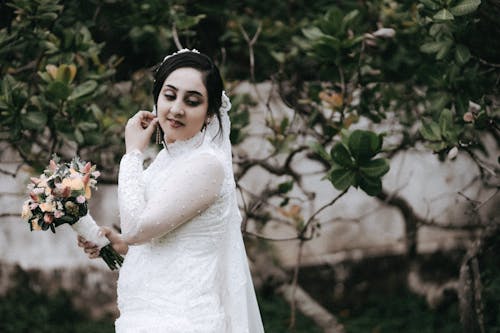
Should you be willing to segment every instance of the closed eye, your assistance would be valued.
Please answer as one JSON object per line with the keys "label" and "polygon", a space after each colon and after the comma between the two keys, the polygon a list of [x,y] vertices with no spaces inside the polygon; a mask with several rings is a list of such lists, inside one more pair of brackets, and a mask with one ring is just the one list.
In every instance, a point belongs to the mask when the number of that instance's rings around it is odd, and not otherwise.
{"label": "closed eye", "polygon": [[191,100],[187,99],[185,103],[190,106],[193,107],[195,107],[199,105],[201,103],[197,100]]}
{"label": "closed eye", "polygon": [[166,93],[168,94],[164,94],[165,98],[170,101],[172,101],[176,99],[176,96],[172,94]]}

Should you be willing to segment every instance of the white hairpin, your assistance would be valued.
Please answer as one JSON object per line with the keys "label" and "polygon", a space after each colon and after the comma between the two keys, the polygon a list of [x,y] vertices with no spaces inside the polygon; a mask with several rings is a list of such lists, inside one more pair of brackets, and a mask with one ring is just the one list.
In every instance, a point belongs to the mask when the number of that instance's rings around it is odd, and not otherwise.
{"label": "white hairpin", "polygon": [[168,59],[178,54],[189,52],[191,52],[199,54],[201,53],[196,49],[190,49],[184,48],[169,55],[165,56],[162,62],[164,62]]}

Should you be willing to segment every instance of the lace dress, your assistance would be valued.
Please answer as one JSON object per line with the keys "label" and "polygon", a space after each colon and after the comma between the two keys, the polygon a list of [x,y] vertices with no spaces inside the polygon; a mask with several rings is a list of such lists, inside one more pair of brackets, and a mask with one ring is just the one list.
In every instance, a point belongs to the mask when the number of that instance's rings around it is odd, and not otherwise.
{"label": "lace dress", "polygon": [[177,142],[160,151],[153,163],[144,171],[142,156],[139,152],[126,154],[121,160],[118,190],[122,232],[124,239],[135,244],[130,246],[119,275],[118,286],[118,304],[120,315],[115,324],[117,333],[161,332],[204,333],[252,333],[264,332],[248,267],[240,230],[241,217],[237,207],[233,174],[226,155],[201,133],[186,141]]}

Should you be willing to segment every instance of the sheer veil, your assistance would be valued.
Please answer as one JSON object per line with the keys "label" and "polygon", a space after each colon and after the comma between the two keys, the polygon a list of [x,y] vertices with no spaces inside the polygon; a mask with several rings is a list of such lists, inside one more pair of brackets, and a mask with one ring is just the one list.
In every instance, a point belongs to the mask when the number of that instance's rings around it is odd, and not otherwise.
{"label": "sheer veil", "polygon": [[237,204],[235,184],[232,167],[232,158],[230,136],[231,125],[228,113],[232,105],[227,95],[223,91],[220,112],[222,129],[219,129],[218,122],[213,120],[206,127],[205,140],[211,140],[211,144],[215,144],[222,152],[224,157],[224,167],[226,174],[230,176],[228,182],[223,186],[230,186],[232,190],[227,198],[231,199],[227,235],[224,241],[219,274],[221,279],[220,290],[223,305],[227,318],[227,332],[239,332],[259,333],[264,331],[249,268],[241,231],[241,224],[242,218]]}

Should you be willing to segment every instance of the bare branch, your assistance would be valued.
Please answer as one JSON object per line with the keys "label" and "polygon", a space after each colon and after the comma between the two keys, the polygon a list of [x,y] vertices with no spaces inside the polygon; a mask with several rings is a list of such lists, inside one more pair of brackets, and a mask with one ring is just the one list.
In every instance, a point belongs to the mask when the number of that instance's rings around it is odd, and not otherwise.
{"label": "bare branch", "polygon": [[259,234],[245,230],[243,230],[243,233],[246,235],[250,236],[263,240],[280,242],[283,241],[295,241],[299,239],[297,236],[286,238],[275,238],[269,237]]}
{"label": "bare branch", "polygon": [[1,215],[0,213],[0,218],[15,217],[21,217],[21,214],[19,213],[2,213]]}
{"label": "bare branch", "polygon": [[332,206],[335,202],[339,200],[342,196],[346,194],[348,190],[348,188],[342,192],[335,197],[329,202],[321,207],[314,213],[313,213],[307,221],[302,229],[299,234],[299,238],[303,238],[309,226],[316,216],[322,211],[328,207]]}
{"label": "bare branch", "polygon": [[181,43],[180,42],[176,26],[175,21],[172,26],[172,33],[174,41],[175,44],[178,50],[184,49]]}
{"label": "bare branch", "polygon": [[318,326],[322,328],[325,333],[345,333],[343,326],[339,322],[334,315],[333,315],[316,301],[303,289],[298,284],[295,288],[295,292],[292,294],[292,286],[288,284],[283,284],[277,289],[288,302],[295,301],[299,310],[305,315],[313,320]]}
{"label": "bare branch", "polygon": [[247,43],[249,51],[250,62],[250,66],[251,82],[255,82],[255,59],[253,47],[256,42],[262,30],[262,22],[259,22],[259,24],[256,32],[252,38],[251,40],[248,34],[242,25],[242,24],[238,23],[238,26],[244,38]]}
{"label": "bare branch", "polygon": [[15,178],[16,177],[16,173],[3,169],[0,168],[0,173],[10,176]]}

